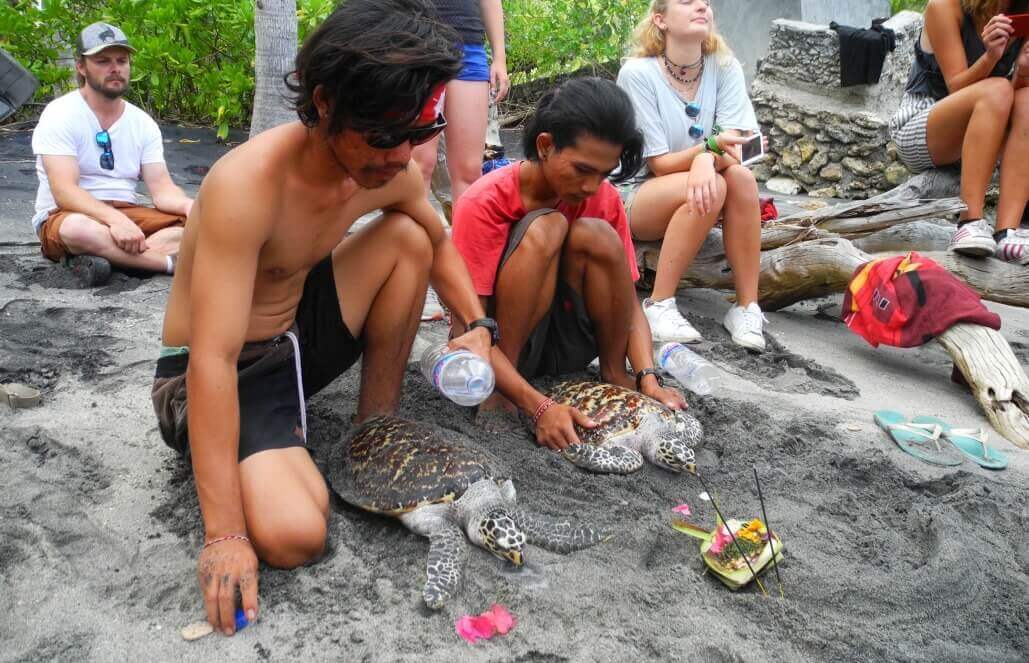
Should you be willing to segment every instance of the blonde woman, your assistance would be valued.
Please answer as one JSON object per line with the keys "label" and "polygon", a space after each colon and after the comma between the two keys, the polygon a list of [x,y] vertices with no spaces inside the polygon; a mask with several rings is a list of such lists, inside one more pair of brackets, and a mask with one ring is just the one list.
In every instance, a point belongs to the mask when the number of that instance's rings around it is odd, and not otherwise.
{"label": "blonde woman", "polygon": [[698,342],[702,337],[678,310],[675,298],[678,281],[692,262],[712,226],[722,218],[726,255],[732,268],[738,304],[725,315],[724,324],[736,344],[753,351],[764,351],[763,316],[757,302],[760,250],[760,217],[758,188],[752,172],[738,163],[738,145],[759,128],[746,88],[742,68],[715,29],[713,13],[708,0],[655,0],[636,31],[633,56],[624,63],[617,81],[633,101],[645,143],[646,170],[642,183],[627,204],[633,236],[641,241],[664,239],[652,295],[644,301],[644,311],[657,341]]}
{"label": "blonde woman", "polygon": [[[1029,230],[1018,229],[1029,192],[1029,44],[1015,37],[1012,21],[1005,14],[1029,11],[1029,3],[1003,0],[930,0],[925,12],[925,26],[916,47],[916,54],[901,107],[890,124],[901,160],[914,172],[961,161],[961,198],[967,206],[951,244],[951,250],[966,255],[984,257],[992,255],[1015,264],[1029,265]],[[999,158],[1001,165],[1000,197],[995,230],[983,219],[984,197]]]}

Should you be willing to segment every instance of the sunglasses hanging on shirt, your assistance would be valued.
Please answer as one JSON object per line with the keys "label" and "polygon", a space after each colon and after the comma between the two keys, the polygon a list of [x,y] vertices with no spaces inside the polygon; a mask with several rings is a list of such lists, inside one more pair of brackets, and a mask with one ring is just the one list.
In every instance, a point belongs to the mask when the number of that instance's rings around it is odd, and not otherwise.
{"label": "sunglasses hanging on shirt", "polygon": [[113,155],[111,138],[107,130],[102,130],[96,134],[95,139],[97,146],[103,150],[100,156],[100,168],[107,170],[114,170],[114,155]]}
{"label": "sunglasses hanging on shirt", "polygon": [[[687,116],[695,121],[698,118],[701,111],[701,107],[699,103],[695,101],[685,103],[685,111]],[[704,133],[704,126],[698,122],[694,122],[689,129],[689,136],[695,140],[703,139]]]}

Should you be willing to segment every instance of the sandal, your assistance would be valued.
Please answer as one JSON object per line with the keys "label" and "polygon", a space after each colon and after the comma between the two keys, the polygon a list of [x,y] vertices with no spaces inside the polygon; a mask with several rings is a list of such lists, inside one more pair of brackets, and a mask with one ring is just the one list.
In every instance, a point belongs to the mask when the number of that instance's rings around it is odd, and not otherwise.
{"label": "sandal", "polygon": [[945,429],[937,422],[912,422],[897,411],[881,410],[874,413],[873,418],[876,424],[885,430],[899,447],[907,453],[923,461],[934,465],[951,467],[959,465],[964,461],[960,458],[948,457],[939,441]]}
{"label": "sandal", "polygon": [[912,419],[915,424],[930,425],[936,425],[941,428],[943,437],[947,440],[960,452],[974,462],[987,469],[996,470],[1005,469],[1008,465],[1007,455],[985,444],[988,438],[984,428],[975,429],[953,428],[943,420],[933,417],[924,416]]}

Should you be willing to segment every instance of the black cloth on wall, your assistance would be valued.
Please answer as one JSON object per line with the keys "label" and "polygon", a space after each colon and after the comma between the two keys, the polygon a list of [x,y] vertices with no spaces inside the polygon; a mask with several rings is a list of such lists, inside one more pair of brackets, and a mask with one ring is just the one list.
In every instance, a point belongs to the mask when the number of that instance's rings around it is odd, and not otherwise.
{"label": "black cloth on wall", "polygon": [[869,29],[856,28],[842,25],[832,22],[829,27],[838,33],[840,44],[841,86],[846,87],[856,85],[875,84],[879,82],[887,53],[894,51],[896,47],[895,31],[882,26],[886,19],[875,19]]}

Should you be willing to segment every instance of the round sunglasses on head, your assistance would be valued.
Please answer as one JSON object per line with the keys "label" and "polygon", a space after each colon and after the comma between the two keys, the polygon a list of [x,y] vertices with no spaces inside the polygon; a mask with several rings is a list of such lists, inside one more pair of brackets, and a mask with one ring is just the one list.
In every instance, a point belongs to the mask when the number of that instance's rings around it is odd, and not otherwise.
{"label": "round sunglasses on head", "polygon": [[409,143],[413,146],[421,145],[430,141],[440,134],[447,125],[445,117],[440,112],[433,124],[424,126],[408,128],[395,131],[373,130],[364,133],[364,140],[371,148],[384,150],[393,149],[405,143]]}

